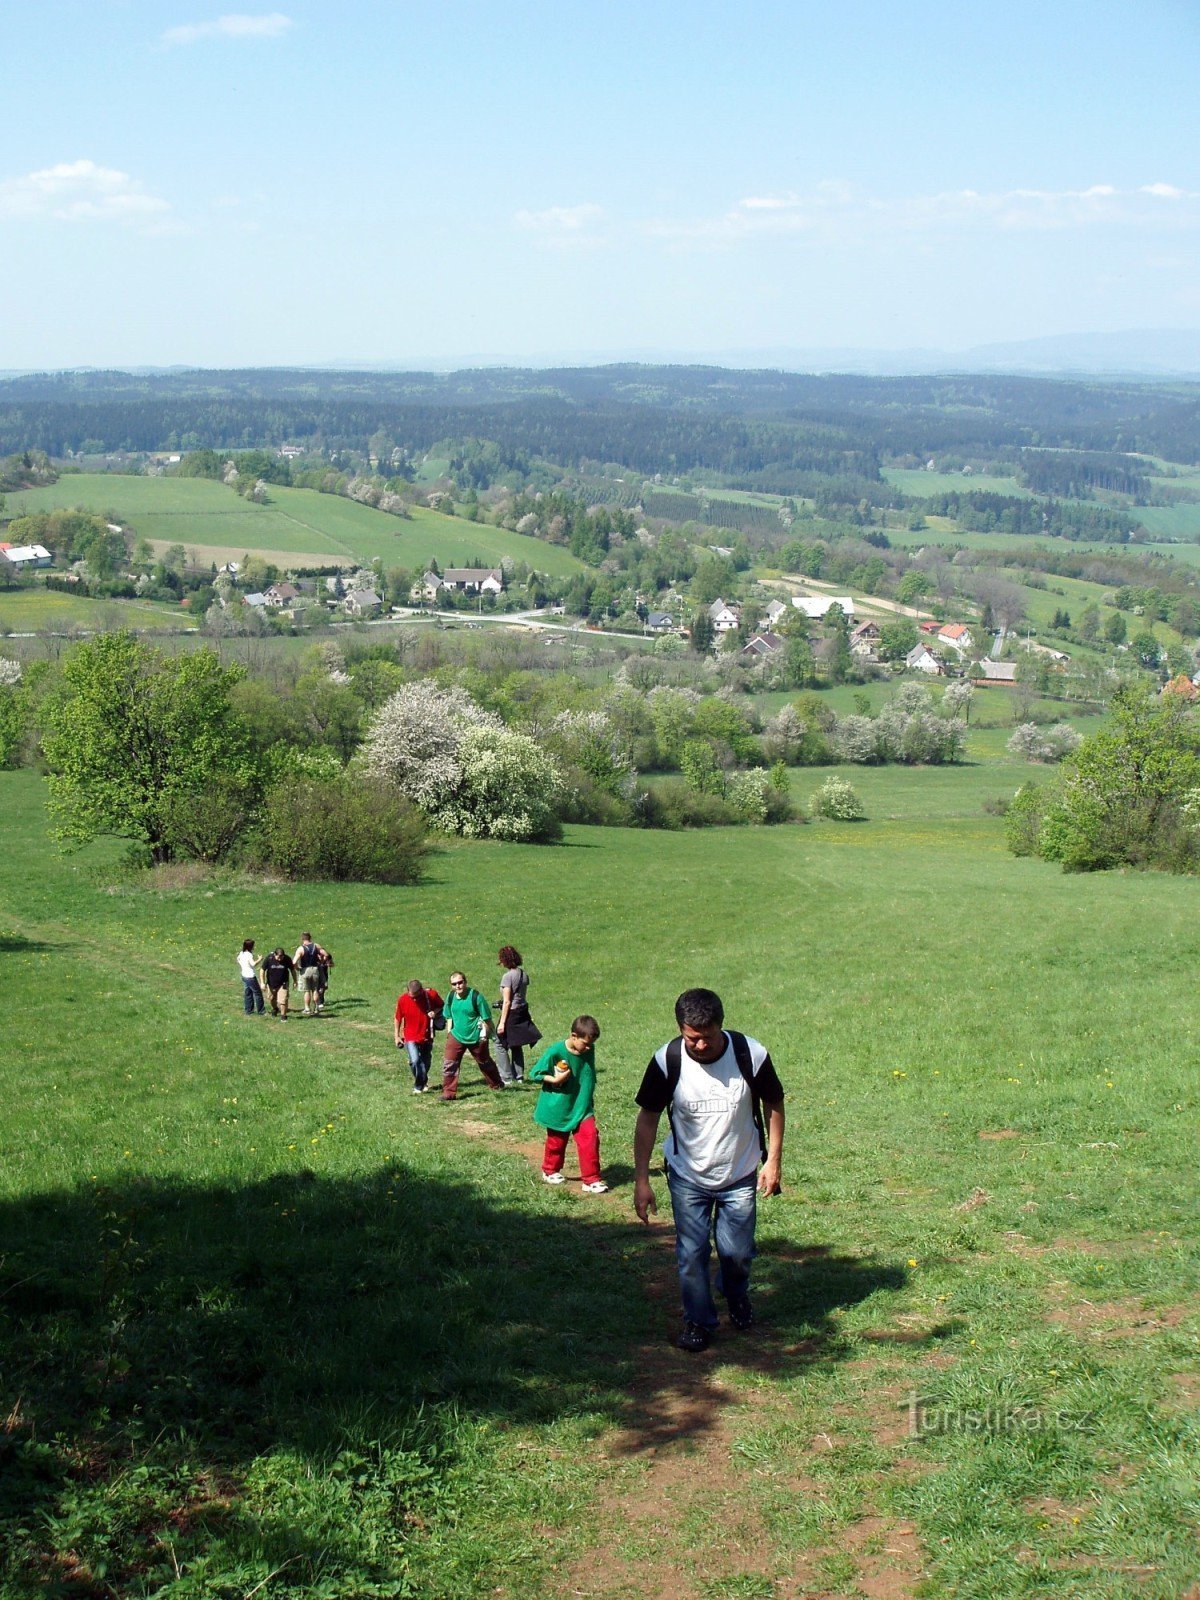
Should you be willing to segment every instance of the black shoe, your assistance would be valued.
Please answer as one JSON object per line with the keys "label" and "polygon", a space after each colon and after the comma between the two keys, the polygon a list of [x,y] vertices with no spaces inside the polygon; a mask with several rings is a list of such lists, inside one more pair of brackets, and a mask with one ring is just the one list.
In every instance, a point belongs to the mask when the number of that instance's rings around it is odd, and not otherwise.
{"label": "black shoe", "polygon": [[705,1350],[710,1343],[711,1335],[709,1330],[697,1324],[690,1322],[685,1322],[683,1329],[676,1339],[677,1348],[692,1353],[699,1353]]}
{"label": "black shoe", "polygon": [[744,1295],[730,1300],[728,1304],[730,1322],[734,1328],[744,1332],[754,1325],[754,1314],[752,1305],[748,1296]]}

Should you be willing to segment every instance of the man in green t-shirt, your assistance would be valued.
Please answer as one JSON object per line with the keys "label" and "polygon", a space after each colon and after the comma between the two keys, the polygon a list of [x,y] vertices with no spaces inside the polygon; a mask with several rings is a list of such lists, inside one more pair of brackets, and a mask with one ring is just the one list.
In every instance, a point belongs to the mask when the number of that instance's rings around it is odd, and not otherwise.
{"label": "man in green t-shirt", "polygon": [[489,1088],[501,1090],[502,1082],[487,1043],[491,1018],[490,1006],[480,993],[469,985],[463,973],[455,971],[450,978],[450,992],[442,1009],[447,1027],[444,1055],[441,1101],[446,1102],[456,1099],[460,1064],[464,1053],[469,1053],[476,1062]]}
{"label": "man in green t-shirt", "polygon": [[547,1130],[542,1167],[544,1181],[555,1186],[564,1182],[562,1170],[568,1140],[574,1135],[584,1192],[596,1194],[607,1192],[608,1186],[601,1178],[598,1131],[594,1113],[594,1098],[596,1077],[594,1047],[600,1031],[597,1021],[589,1015],[581,1015],[574,1020],[567,1038],[548,1047],[530,1072],[531,1081],[541,1081],[542,1088],[534,1110],[534,1121]]}

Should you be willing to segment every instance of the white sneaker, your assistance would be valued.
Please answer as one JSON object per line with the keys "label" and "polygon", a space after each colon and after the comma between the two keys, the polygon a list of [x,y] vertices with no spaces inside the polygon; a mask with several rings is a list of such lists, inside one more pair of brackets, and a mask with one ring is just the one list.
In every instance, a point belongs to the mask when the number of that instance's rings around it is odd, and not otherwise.
{"label": "white sneaker", "polygon": [[544,1182],[551,1185],[560,1185],[564,1183],[565,1179],[561,1172],[547,1173],[543,1172],[542,1176]]}
{"label": "white sneaker", "polygon": [[581,1186],[583,1192],[593,1194],[600,1194],[609,1192],[609,1185],[602,1180],[591,1183],[583,1183]]}

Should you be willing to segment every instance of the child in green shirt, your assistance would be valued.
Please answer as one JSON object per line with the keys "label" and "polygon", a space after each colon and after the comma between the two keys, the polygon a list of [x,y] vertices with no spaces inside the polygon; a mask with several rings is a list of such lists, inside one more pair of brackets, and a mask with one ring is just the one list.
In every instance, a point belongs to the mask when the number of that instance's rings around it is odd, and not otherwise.
{"label": "child in green shirt", "polygon": [[542,1084],[533,1119],[547,1131],[542,1167],[544,1181],[555,1186],[564,1182],[562,1170],[568,1141],[574,1135],[580,1166],[583,1191],[592,1194],[607,1193],[608,1185],[600,1178],[599,1137],[594,1112],[595,1072],[594,1045],[600,1034],[599,1024],[588,1014],[575,1018],[566,1039],[549,1046],[529,1073],[530,1079]]}

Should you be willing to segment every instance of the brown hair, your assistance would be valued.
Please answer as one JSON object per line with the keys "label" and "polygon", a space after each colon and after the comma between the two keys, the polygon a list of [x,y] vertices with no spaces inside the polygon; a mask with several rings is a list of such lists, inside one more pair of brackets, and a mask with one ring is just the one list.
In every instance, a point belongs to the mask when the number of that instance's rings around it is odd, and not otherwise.
{"label": "brown hair", "polygon": [[514,947],[510,945],[499,948],[498,961],[505,966],[506,970],[511,970],[522,966],[522,958],[520,952]]}
{"label": "brown hair", "polygon": [[419,980],[414,979],[409,982],[406,987],[406,992],[411,996],[416,997],[424,993],[424,987]]}
{"label": "brown hair", "polygon": [[570,1026],[570,1033],[579,1038],[584,1038],[593,1044],[600,1036],[600,1027],[595,1018],[587,1014],[582,1014],[575,1019]]}
{"label": "brown hair", "polygon": [[251,939],[243,940],[242,953],[253,952],[255,940]]}

